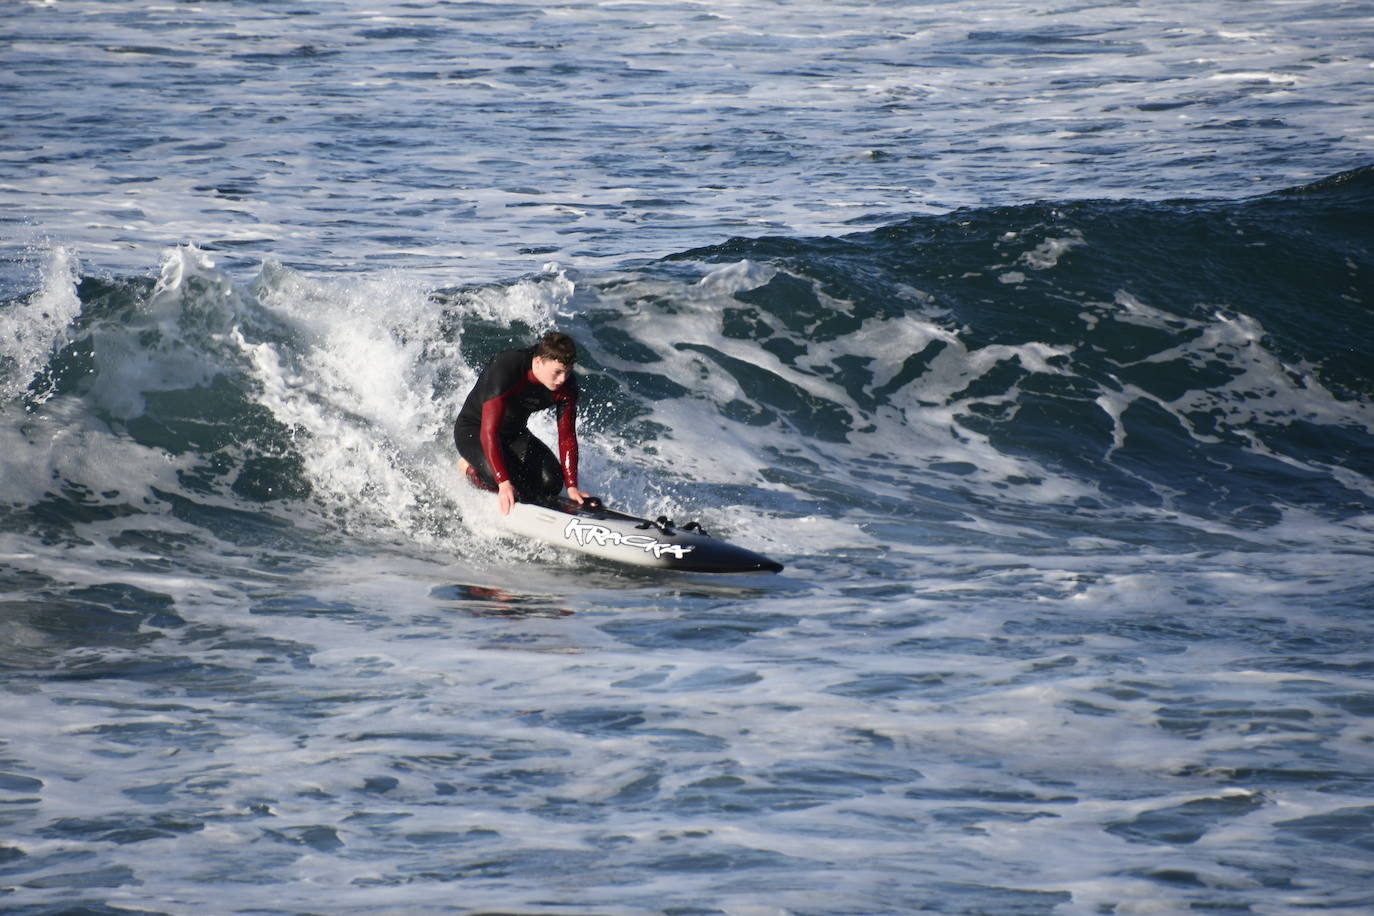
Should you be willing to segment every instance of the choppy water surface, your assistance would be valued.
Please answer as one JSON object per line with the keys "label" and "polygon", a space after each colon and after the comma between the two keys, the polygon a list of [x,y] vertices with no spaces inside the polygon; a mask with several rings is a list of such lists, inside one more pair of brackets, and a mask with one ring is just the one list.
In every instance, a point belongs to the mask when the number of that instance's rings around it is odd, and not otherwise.
{"label": "choppy water surface", "polygon": [[224,260],[253,267],[264,258],[351,272],[398,266],[461,282],[525,274],[549,258],[588,266],[766,232],[822,234],[962,205],[1017,204],[1039,199],[1241,195],[1308,182],[1370,161],[1374,12],[1368,3],[1219,2],[1178,6],[1103,3],[925,2],[450,3],[262,2],[152,4],[65,0],[8,5],[0,20],[0,48],[6,60],[3,203],[11,242],[75,244],[90,264],[147,272],[159,247],[188,242],[222,249]]}
{"label": "choppy water surface", "polygon": [[[0,140],[4,300],[0,324],[0,910],[20,914],[339,914],[1362,913],[1373,907],[1374,440],[1368,4],[1040,5],[989,3],[13,4],[0,14],[7,119]],[[556,323],[583,343],[583,480],[614,505],[706,525],[788,564],[782,576],[663,576],[511,542],[492,534],[489,499],[459,485],[450,423],[484,360]]]}

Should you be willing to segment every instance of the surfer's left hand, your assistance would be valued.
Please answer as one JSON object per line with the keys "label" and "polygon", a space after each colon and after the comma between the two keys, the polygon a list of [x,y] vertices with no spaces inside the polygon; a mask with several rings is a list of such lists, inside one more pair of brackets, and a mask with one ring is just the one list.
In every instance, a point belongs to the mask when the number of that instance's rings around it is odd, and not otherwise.
{"label": "surfer's left hand", "polygon": [[576,487],[568,487],[567,490],[568,498],[579,505],[582,505],[588,497]]}

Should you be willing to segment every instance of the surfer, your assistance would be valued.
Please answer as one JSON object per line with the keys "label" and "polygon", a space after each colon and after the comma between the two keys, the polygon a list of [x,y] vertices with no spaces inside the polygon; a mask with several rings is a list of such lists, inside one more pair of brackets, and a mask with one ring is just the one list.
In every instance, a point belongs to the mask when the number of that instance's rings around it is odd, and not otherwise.
{"label": "surfer", "polygon": [[[577,486],[576,406],[578,391],[573,369],[576,358],[576,344],[568,334],[550,330],[534,346],[504,351],[492,359],[480,374],[455,423],[454,438],[460,455],[459,468],[477,486],[497,493],[502,514],[509,514],[514,502],[540,502],[555,499],[566,485],[568,497],[580,505],[588,498]],[[526,428],[530,414],[552,407],[556,410],[559,458]]]}

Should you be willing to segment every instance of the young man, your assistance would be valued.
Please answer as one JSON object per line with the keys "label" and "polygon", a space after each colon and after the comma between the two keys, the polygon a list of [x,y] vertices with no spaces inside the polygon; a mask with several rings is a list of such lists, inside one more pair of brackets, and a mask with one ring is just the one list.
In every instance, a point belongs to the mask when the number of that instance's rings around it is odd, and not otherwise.
{"label": "young man", "polygon": [[[556,498],[566,484],[569,498],[580,504],[587,498],[577,487],[576,405],[578,392],[572,369],[576,359],[576,345],[570,336],[559,332],[548,332],[535,346],[498,353],[480,374],[455,423],[454,436],[460,456],[460,468],[477,486],[497,492],[501,514],[508,514],[515,501],[538,502]],[[526,428],[530,414],[552,407],[556,410],[560,460],[555,458],[550,449]]]}

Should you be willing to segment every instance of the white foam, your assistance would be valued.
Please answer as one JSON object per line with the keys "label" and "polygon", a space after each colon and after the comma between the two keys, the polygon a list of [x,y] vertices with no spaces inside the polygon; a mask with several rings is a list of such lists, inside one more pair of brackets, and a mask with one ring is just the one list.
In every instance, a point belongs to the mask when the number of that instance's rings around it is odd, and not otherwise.
{"label": "white foam", "polygon": [[1065,236],[1048,238],[1039,243],[1035,248],[1020,255],[1018,261],[1034,270],[1041,271],[1051,269],[1056,266],[1063,255],[1073,248],[1085,244],[1082,233],[1071,229]]}
{"label": "white foam", "polygon": [[[1164,364],[1181,361],[1202,369],[1223,360],[1234,372],[1227,382],[1189,390],[1167,401],[1130,384],[1099,394],[1096,402],[1113,420],[1113,451],[1122,447],[1127,439],[1121,416],[1137,400],[1150,401],[1175,417],[1180,427],[1200,443],[1220,442],[1219,434],[1198,429],[1194,417],[1209,416],[1231,434],[1245,439],[1251,452],[1300,469],[1308,464],[1270,448],[1257,433],[1267,427],[1286,427],[1297,421],[1374,431],[1374,407],[1357,399],[1338,398],[1320,382],[1315,366],[1287,363],[1265,346],[1266,331],[1258,320],[1241,312],[1217,309],[1206,319],[1184,318],[1150,306],[1122,290],[1107,312],[1114,320],[1167,331],[1183,341],[1139,359],[1142,364]],[[1353,468],[1314,463],[1316,471],[1337,477],[1348,488],[1374,494],[1374,481]]]}
{"label": "white foam", "polygon": [[[36,292],[0,311],[0,400],[7,402],[22,396],[54,354],[71,339],[74,324],[81,310],[81,303],[76,293],[79,265],[74,253],[67,248],[58,246],[46,251],[39,273],[39,286]],[[52,390],[40,388],[34,392],[34,399],[38,404],[50,397]]]}

